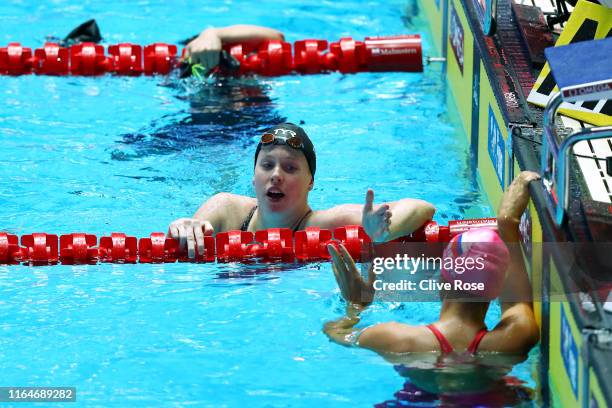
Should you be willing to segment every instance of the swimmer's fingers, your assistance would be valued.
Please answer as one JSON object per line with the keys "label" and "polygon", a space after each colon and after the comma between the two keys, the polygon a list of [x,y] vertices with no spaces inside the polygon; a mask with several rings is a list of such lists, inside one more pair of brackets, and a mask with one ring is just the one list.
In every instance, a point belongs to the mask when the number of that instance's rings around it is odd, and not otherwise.
{"label": "swimmer's fingers", "polygon": [[180,250],[186,250],[187,246],[187,233],[186,228],[187,230],[185,223],[183,222],[185,221],[181,222],[177,225],[178,229],[179,247]]}
{"label": "swimmer's fingers", "polygon": [[383,204],[379,206],[374,213],[377,216],[386,217],[388,212],[389,213],[390,213],[389,209],[390,209],[389,205],[387,204]]}
{"label": "swimmer's fingers", "polygon": [[347,300],[349,299],[349,293],[347,292],[346,271],[346,266],[340,254],[333,245],[329,244],[327,247],[330,254],[332,258],[332,269],[337,283],[343,298]]}
{"label": "swimmer's fingers", "polygon": [[366,306],[372,302],[374,290],[373,289],[374,274],[373,273],[372,266],[371,264],[368,275],[368,282],[365,281],[362,276],[353,259],[344,245],[340,244],[340,251],[345,262],[348,294],[347,300],[354,303],[364,306]]}
{"label": "swimmer's fingers", "polygon": [[351,272],[351,275],[355,276],[355,274],[359,275],[357,268],[353,259],[346,248],[343,244],[339,245],[341,253],[341,254],[346,266],[347,270]]}
{"label": "swimmer's fingers", "polygon": [[535,172],[531,171],[522,171],[519,175],[519,177],[528,183],[534,180],[537,180],[541,178],[541,175]]}
{"label": "swimmer's fingers", "polygon": [[195,249],[196,241],[194,233],[195,225],[192,223],[190,223],[185,230],[186,232],[187,252],[189,260],[190,259],[194,259],[195,257]]}
{"label": "swimmer's fingers", "polygon": [[351,294],[351,300],[357,300],[361,295],[361,291],[364,285],[364,281],[353,259],[344,245],[340,244],[340,249],[342,257],[346,270],[345,274],[348,284],[349,289]]}
{"label": "swimmer's fingers", "polygon": [[374,283],[377,278],[377,275],[374,273],[373,268],[373,264],[371,263],[369,264],[368,277],[368,289],[373,291],[374,289]]}
{"label": "swimmer's fingers", "polygon": [[209,221],[204,221],[204,235],[207,236],[212,236],[214,233],[214,229],[212,225]]}
{"label": "swimmer's fingers", "polygon": [[[194,224],[193,230],[195,239],[196,249],[197,247],[197,252],[200,256],[204,256],[205,254],[204,237],[204,223],[200,221],[196,221]],[[195,253],[194,256],[195,258]]]}
{"label": "swimmer's fingers", "polygon": [[197,38],[187,45],[183,53],[183,61],[186,61],[193,65],[205,63],[203,58],[203,54],[206,50],[202,50]]}
{"label": "swimmer's fingers", "polygon": [[328,252],[329,252],[332,259],[332,266],[333,266],[337,263],[339,263],[340,256],[334,245],[330,244],[327,245]]}
{"label": "swimmer's fingers", "polygon": [[384,215],[384,228],[383,226],[384,231],[389,232],[389,230],[391,222],[392,215],[391,211],[387,211]]}
{"label": "swimmer's fingers", "polygon": [[169,227],[167,235],[171,238],[178,240],[180,235],[178,225],[174,224],[176,223],[171,223]]}
{"label": "swimmer's fingers", "polygon": [[365,206],[364,204],[363,212],[366,213],[371,212],[373,209],[374,193],[372,189],[368,189],[366,193]]}
{"label": "swimmer's fingers", "polygon": [[540,175],[534,172],[522,171],[513,181],[502,197],[498,211],[498,223],[501,225],[505,225],[512,226],[519,223],[520,219],[528,204],[530,198],[529,193],[528,186],[530,182],[539,179]]}
{"label": "swimmer's fingers", "polygon": [[343,257],[332,244],[328,245],[328,249],[332,258],[332,266],[336,275],[338,280],[345,280],[348,271],[347,266]]}
{"label": "swimmer's fingers", "polygon": [[335,278],[342,297],[346,300],[349,300],[349,294],[351,293],[347,291],[347,289],[346,282],[336,266],[332,263],[332,269],[334,273]]}

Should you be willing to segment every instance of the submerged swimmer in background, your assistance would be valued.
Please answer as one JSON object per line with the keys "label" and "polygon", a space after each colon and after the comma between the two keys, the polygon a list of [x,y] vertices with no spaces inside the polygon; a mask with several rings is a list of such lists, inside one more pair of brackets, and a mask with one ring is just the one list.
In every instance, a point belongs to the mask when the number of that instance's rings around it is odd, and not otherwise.
{"label": "submerged swimmer in background", "polygon": [[[539,331],[533,312],[531,287],[519,246],[519,220],[528,203],[528,183],[539,178],[536,173],[522,172],[503,195],[498,214],[498,232],[488,229],[474,229],[455,237],[445,250],[444,259],[485,257],[484,268],[467,270],[461,273],[442,268],[441,275],[444,282],[484,283],[484,289],[471,291],[440,290],[442,305],[439,320],[429,325],[415,326],[399,323],[384,323],[361,329],[355,327],[360,320],[360,314],[374,299],[374,274],[370,266],[368,281],[364,280],[345,248],[340,245],[340,253],[330,244],[334,273],[343,298],[348,302],[346,316],[324,325],[324,332],[333,341],[342,345],[363,347],[375,351],[391,362],[402,365],[398,370],[403,375],[410,377],[414,384],[429,392],[474,392],[473,387],[485,387],[472,380],[485,376],[486,370],[475,370],[469,381],[465,373],[451,370],[465,363],[467,359],[479,359],[485,352],[502,353],[501,357],[508,357],[512,364],[505,364],[506,371],[514,364],[522,360],[539,339]],[[487,330],[484,320],[491,301],[499,296],[502,314],[500,321],[491,331]],[[506,373],[493,369],[488,377],[494,382]]]}
{"label": "submerged swimmer in background", "polygon": [[260,43],[267,40],[275,40],[284,41],[284,35],[280,31],[267,27],[251,25],[234,25],[225,27],[205,29],[197,36],[190,39],[185,49],[183,57],[193,64],[200,64],[204,70],[209,71],[213,69],[219,65],[222,59],[222,53],[223,47],[229,45],[237,43],[258,45]]}
{"label": "submerged swimmer in background", "polygon": [[385,241],[409,234],[431,219],[434,213],[434,207],[425,201],[414,199],[405,199],[373,206],[374,192],[368,189],[364,205],[344,204],[325,210],[313,210],[308,203],[308,196],[313,187],[316,168],[316,157],[314,147],[306,132],[300,127],[291,123],[282,123],[269,129],[262,135],[255,152],[253,184],[257,197],[250,197],[227,193],[216,194],[205,202],[192,218],[182,218],[170,223],[168,235],[178,240],[180,249],[186,249],[190,258],[195,257],[195,250],[199,254],[204,254],[204,236],[230,230],[256,231],[271,228],[288,228],[296,231],[309,226],[316,226],[326,229],[332,229],[346,225],[362,225],[369,236],[377,242]]}
{"label": "submerged swimmer in background", "polygon": [[[267,93],[267,86],[258,82],[255,78],[235,78],[230,76],[214,75],[206,79],[192,78],[181,80],[176,73],[166,79],[163,85],[176,90],[175,98],[188,102],[188,108],[156,120],[147,127],[136,132],[121,135],[120,145],[111,152],[112,158],[116,160],[127,160],[150,155],[165,155],[188,149],[205,147],[211,143],[238,143],[246,147],[252,143],[253,131],[259,132],[277,123],[285,121],[285,117],[275,110],[273,102]],[[215,67],[227,59],[227,55],[222,48],[235,43],[246,43],[257,45],[268,40],[283,40],[282,32],[266,27],[247,25],[235,25],[226,27],[206,29],[189,41],[185,48],[185,59],[201,66],[204,72],[212,72]]]}
{"label": "submerged swimmer in background", "polygon": [[[242,125],[245,129],[262,129],[285,120],[277,115],[270,114],[272,101],[266,94],[264,88],[253,79],[246,79],[224,78],[222,73],[215,78],[213,83],[200,84],[197,88],[197,92],[188,95],[191,109],[189,117],[181,122],[191,124],[213,124],[233,127]],[[265,41],[274,40],[284,40],[284,35],[279,31],[266,27],[250,25],[234,25],[226,27],[206,29],[189,41],[184,50],[184,61],[199,65],[206,73],[210,73],[228,58],[222,48],[238,43],[257,46]]]}

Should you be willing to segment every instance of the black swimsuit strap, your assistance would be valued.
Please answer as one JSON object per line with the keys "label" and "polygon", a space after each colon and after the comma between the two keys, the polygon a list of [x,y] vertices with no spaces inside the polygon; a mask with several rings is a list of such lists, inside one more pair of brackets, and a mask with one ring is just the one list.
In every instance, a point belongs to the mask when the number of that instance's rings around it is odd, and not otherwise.
{"label": "black swimsuit strap", "polygon": [[[254,206],[249,213],[247,217],[244,221],[242,225],[240,230],[243,231],[248,231],[248,228],[251,220],[258,206]],[[309,215],[313,212],[310,208],[302,217],[297,224],[293,229],[294,233],[299,230],[301,225],[308,215]]]}
{"label": "black swimsuit strap", "polygon": [[251,220],[257,208],[257,205],[253,207],[247,217],[244,221],[242,225],[240,230],[243,231],[247,231]]}
{"label": "black swimsuit strap", "polygon": [[312,209],[309,209],[302,217],[297,224],[293,229],[293,233],[298,232],[296,231],[300,230],[300,227],[303,222],[307,217],[308,215],[312,213]]}

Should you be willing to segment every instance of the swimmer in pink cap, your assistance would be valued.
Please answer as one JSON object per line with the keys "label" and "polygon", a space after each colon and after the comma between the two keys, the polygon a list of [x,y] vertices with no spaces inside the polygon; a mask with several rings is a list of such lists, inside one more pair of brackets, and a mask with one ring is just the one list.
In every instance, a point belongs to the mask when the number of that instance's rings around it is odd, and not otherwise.
{"label": "swimmer in pink cap", "polygon": [[[454,238],[444,252],[445,263],[441,272],[442,281],[452,283],[451,289],[441,291],[442,306],[439,319],[429,325],[415,326],[399,323],[383,323],[360,329],[356,328],[360,312],[372,302],[375,291],[373,285],[375,277],[371,267],[368,281],[364,280],[345,248],[341,246],[339,251],[329,245],[333,261],[333,269],[342,295],[348,302],[347,315],[324,326],[324,331],[331,340],[343,345],[369,348],[385,356],[389,353],[440,352],[444,355],[454,352],[474,354],[482,351],[515,353],[525,355],[539,340],[539,330],[534,317],[531,295],[531,287],[518,243],[520,238],[519,221],[529,201],[528,183],[539,178],[538,174],[531,172],[522,172],[503,195],[498,214],[498,231],[487,229],[470,230]],[[502,316],[499,323],[489,332],[484,322],[490,301],[496,297],[500,300]]]}
{"label": "swimmer in pink cap", "polygon": [[477,228],[465,232],[454,237],[444,251],[443,259],[448,260],[441,270],[441,277],[443,281],[450,283],[455,287],[461,288],[455,296],[472,295],[483,300],[492,300],[498,297],[501,291],[508,265],[510,260],[508,248],[495,230],[488,228]]}

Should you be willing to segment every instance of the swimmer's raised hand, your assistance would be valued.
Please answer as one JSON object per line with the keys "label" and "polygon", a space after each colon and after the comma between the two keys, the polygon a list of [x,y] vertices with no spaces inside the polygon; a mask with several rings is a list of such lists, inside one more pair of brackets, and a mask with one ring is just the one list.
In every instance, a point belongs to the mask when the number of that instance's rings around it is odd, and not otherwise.
{"label": "swimmer's raised hand", "polygon": [[194,64],[200,64],[204,66],[206,70],[210,70],[214,68],[219,64],[220,56],[220,52],[222,48],[222,41],[215,28],[210,28],[201,32],[200,35],[193,40],[186,46],[185,51],[184,58]]}
{"label": "swimmer's raised hand", "polygon": [[375,278],[371,265],[367,282],[361,275],[361,274],[352,258],[344,246],[340,244],[340,252],[332,245],[328,245],[328,250],[332,258],[332,268],[339,288],[344,299],[351,303],[363,306],[369,305],[372,301],[374,294],[374,290],[373,285]]}
{"label": "swimmer's raised hand", "polygon": [[187,250],[188,258],[195,259],[196,253],[196,247],[198,255],[205,255],[204,236],[213,235],[214,230],[210,222],[192,218],[182,218],[174,221],[170,224],[167,235],[179,241],[179,250],[183,251]]}
{"label": "swimmer's raised hand", "polygon": [[374,197],[374,193],[372,189],[367,190],[365,204],[363,208],[362,221],[363,228],[373,241],[378,242],[382,242],[386,240],[390,232],[389,228],[390,226],[392,213],[388,204],[379,205],[375,209],[373,203]]}

